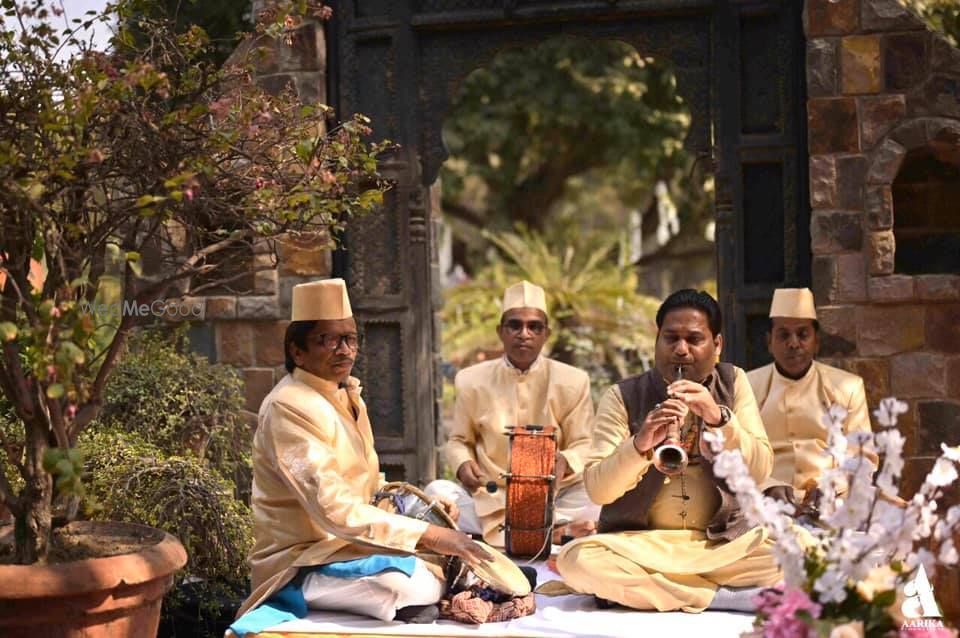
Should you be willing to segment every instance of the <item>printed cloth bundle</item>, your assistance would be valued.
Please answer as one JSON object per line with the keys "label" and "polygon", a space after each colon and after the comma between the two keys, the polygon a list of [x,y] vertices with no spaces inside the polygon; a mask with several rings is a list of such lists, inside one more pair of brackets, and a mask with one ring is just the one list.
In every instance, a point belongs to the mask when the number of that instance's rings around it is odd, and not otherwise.
{"label": "printed cloth bundle", "polygon": [[535,596],[533,592],[523,596],[511,596],[489,588],[475,585],[440,601],[440,618],[468,624],[477,624],[507,621],[533,614],[536,609]]}

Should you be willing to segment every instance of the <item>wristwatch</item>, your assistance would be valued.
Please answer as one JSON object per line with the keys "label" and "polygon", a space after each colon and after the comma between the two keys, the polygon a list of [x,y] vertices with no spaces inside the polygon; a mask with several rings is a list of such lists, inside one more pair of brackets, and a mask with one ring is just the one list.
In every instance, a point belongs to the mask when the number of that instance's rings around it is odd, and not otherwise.
{"label": "wristwatch", "polygon": [[729,422],[732,417],[732,412],[728,407],[724,405],[720,405],[719,408],[721,416],[720,417],[720,421],[716,424],[705,424],[709,427],[713,428],[717,428],[721,427],[725,425]]}

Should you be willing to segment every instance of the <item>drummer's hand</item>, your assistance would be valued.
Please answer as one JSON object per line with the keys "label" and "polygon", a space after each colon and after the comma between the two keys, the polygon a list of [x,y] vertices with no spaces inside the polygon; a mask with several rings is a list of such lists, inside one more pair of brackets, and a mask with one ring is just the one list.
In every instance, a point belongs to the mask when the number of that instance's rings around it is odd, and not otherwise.
{"label": "drummer's hand", "polygon": [[555,464],[554,473],[559,481],[572,473],[571,469],[568,464],[566,458],[561,454],[557,454]]}
{"label": "drummer's hand", "polygon": [[668,399],[649,412],[639,430],[634,436],[634,445],[639,452],[645,453],[651,450],[661,443],[666,437],[668,429],[671,425],[680,423],[688,411],[687,406],[681,401],[677,399]]}
{"label": "drummer's hand", "polygon": [[481,470],[477,462],[473,460],[468,460],[461,464],[457,471],[457,479],[468,491],[472,492],[481,487],[483,475]]}
{"label": "drummer's hand", "polygon": [[441,497],[436,497],[437,502],[441,505],[446,513],[454,522],[458,521],[460,513],[457,505],[454,501]]}
{"label": "drummer's hand", "polygon": [[431,524],[418,543],[418,548],[425,549],[437,554],[444,555],[457,556],[470,562],[487,561],[493,560],[493,556],[482,547],[471,539],[467,534],[456,530],[441,527]]}

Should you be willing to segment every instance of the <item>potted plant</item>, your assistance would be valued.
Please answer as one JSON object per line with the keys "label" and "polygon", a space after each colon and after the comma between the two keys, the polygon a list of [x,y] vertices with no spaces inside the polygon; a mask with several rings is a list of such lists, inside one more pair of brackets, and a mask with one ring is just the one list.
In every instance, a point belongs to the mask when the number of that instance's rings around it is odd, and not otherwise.
{"label": "potted plant", "polygon": [[[217,70],[204,61],[205,34],[198,28],[175,32],[151,0],[122,0],[96,15],[63,16],[60,2],[2,0],[8,16],[0,36],[0,54],[6,71],[0,80],[0,392],[13,428],[0,428],[0,502],[14,521],[0,532],[0,624],[2,635],[34,635],[45,620],[63,629],[70,618],[85,626],[97,622],[78,594],[43,589],[43,583],[103,587],[144,585],[144,591],[121,597],[136,613],[155,608],[185,556],[176,540],[145,528],[114,532],[114,542],[125,552],[138,537],[148,545],[143,558],[128,562],[140,572],[123,575],[96,557],[57,566],[56,561],[77,556],[79,531],[102,541],[104,532],[88,523],[62,526],[75,516],[82,493],[83,458],[74,444],[100,413],[107,381],[117,365],[127,335],[137,326],[164,314],[189,314],[203,291],[241,280],[248,272],[236,268],[237,254],[248,254],[291,232],[334,234],[350,216],[379,206],[385,185],[378,177],[376,158],[387,146],[364,141],[370,130],[362,115],[335,127],[328,127],[329,108],[301,104],[291,91],[272,96],[257,86],[251,69],[238,63]],[[259,29],[269,36],[281,36],[303,20],[329,17],[328,9],[298,1],[300,12],[280,6]],[[93,28],[114,25],[108,50],[95,51]],[[128,622],[135,635],[149,635],[156,613]],[[70,608],[59,616],[50,605],[57,598]],[[115,629],[120,609],[105,614]]]}

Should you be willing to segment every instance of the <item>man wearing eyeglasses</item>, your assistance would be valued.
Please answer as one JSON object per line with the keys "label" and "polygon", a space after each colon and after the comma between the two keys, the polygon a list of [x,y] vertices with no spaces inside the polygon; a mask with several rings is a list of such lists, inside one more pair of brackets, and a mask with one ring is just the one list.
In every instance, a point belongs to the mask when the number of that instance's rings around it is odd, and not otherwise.
{"label": "man wearing eyeglasses", "polygon": [[[590,503],[582,483],[582,457],[589,449],[593,407],[588,376],[584,371],[543,356],[541,351],[550,333],[544,289],[526,281],[508,287],[503,296],[503,313],[496,331],[504,347],[504,357],[477,364],[461,371],[455,379],[456,398],[453,423],[445,450],[446,462],[455,471],[459,484],[448,481],[436,481],[427,486],[427,493],[456,500],[460,512],[460,526],[464,531],[481,535],[492,546],[503,547],[506,498],[504,474],[509,464],[508,426],[553,425],[558,429],[556,471],[559,478],[555,503],[556,541],[561,535],[578,536],[594,532],[600,508]],[[498,489],[492,492],[482,488],[489,481],[497,482]]]}
{"label": "man wearing eyeglasses", "polygon": [[[437,617],[436,603],[444,592],[440,576],[414,554],[420,549],[473,561],[490,559],[489,553],[463,533],[378,509],[369,503],[381,483],[372,430],[358,380],[350,375],[361,342],[343,279],[332,279],[295,286],[292,301],[292,319],[285,336],[286,367],[289,372],[262,402],[253,447],[253,479],[252,504],[255,544],[250,558],[253,590],[240,612],[255,611],[237,621],[246,625],[232,628],[239,636],[280,622],[271,614],[286,601],[301,601],[293,607],[347,611],[388,621],[429,622]],[[456,517],[455,505],[449,503],[447,512]],[[257,626],[266,617],[267,625]]]}

